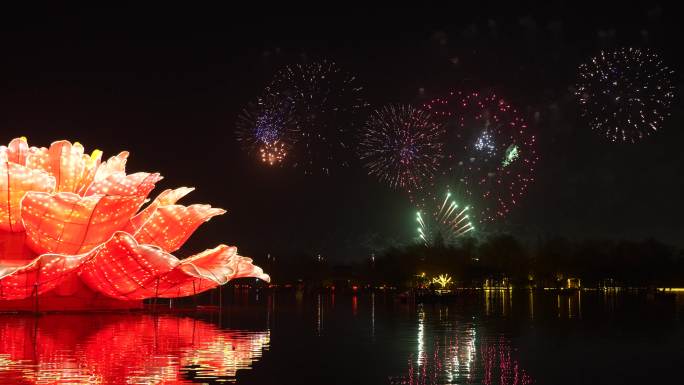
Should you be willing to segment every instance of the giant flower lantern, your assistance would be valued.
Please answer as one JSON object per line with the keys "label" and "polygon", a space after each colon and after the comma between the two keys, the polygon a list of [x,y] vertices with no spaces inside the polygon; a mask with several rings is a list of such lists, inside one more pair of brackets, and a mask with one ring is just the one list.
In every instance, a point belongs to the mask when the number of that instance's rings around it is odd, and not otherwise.
{"label": "giant flower lantern", "polygon": [[143,209],[148,195],[161,178],[160,174],[140,172],[126,175],[125,166],[128,153],[123,152],[102,163],[100,150],[86,155],[82,145],[65,141],[54,142],[49,148],[29,147],[26,138],[19,138],[0,148],[0,309],[33,309],[52,310],[94,308],[121,308],[140,307],[143,299],[152,297],[171,298],[192,295],[216,287],[236,278],[251,277],[269,280],[268,276],[249,259],[238,255],[235,247],[221,245],[184,259],[179,259],[173,255],[202,223],[226,211],[206,205],[194,204],[186,207],[175,203],[194,189],[185,187],[164,191]]}

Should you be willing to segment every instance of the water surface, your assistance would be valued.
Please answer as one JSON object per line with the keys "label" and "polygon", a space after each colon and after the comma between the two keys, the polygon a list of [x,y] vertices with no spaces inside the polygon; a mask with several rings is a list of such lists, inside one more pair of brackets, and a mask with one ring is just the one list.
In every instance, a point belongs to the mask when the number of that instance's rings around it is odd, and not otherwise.
{"label": "water surface", "polygon": [[226,303],[222,313],[192,314],[88,314],[0,315],[0,384],[176,384],[195,383],[282,384],[609,384],[670,383],[681,376],[684,363],[684,297],[589,292],[567,295],[545,293],[493,291],[464,294],[451,303],[419,304],[398,302],[392,295],[382,293],[347,296],[326,294],[282,293],[271,295],[237,292],[224,294]]}

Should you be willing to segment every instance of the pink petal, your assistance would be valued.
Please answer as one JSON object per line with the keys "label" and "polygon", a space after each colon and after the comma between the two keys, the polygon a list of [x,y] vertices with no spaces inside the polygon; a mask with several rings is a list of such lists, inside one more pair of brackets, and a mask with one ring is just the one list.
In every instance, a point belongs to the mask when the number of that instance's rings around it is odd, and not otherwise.
{"label": "pink petal", "polygon": [[84,264],[80,274],[81,280],[93,290],[111,297],[121,299],[141,299],[155,297],[158,277],[171,271],[179,262],[177,258],[154,246],[140,244],[130,235],[124,232],[117,232],[110,240],[92,253],[88,261]]}
{"label": "pink petal", "polygon": [[25,194],[30,191],[49,192],[53,191],[55,187],[55,179],[45,172],[38,170],[34,170],[16,163],[10,162],[0,162],[0,230],[11,231],[16,232],[24,229],[20,214],[20,203]]}
{"label": "pink petal", "polygon": [[95,195],[83,197],[70,193],[63,193],[52,194],[37,192],[28,192],[22,202],[22,209],[21,214],[27,234],[27,244],[38,253],[80,254],[88,252],[106,241],[117,231],[122,229],[128,222],[131,216],[137,211],[144,201],[145,196],[109,196]]}
{"label": "pink petal", "polygon": [[16,261],[12,263],[8,261],[0,262],[0,300],[16,300],[28,298],[35,295],[41,295],[55,288],[71,277],[84,260],[85,255],[76,255],[44,254],[30,261],[22,263]]}
{"label": "pink petal", "polygon": [[175,205],[168,205],[166,206],[157,207],[153,213],[134,234],[135,238],[141,243],[153,244],[160,247],[169,252],[177,251],[199,226],[213,217],[226,213],[221,209],[213,208],[208,205],[193,205],[189,206]]}

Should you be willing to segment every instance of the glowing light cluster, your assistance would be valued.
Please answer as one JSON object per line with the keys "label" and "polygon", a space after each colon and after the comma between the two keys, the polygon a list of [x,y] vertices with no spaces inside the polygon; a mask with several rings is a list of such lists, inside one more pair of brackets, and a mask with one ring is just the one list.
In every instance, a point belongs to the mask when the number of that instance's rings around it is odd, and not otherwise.
{"label": "glowing light cluster", "polygon": [[163,192],[145,208],[140,210],[161,175],[154,173],[125,173],[125,166],[128,153],[124,152],[101,163],[101,151],[85,154],[82,144],[56,141],[48,148],[29,147],[25,137],[11,140],[10,145],[0,147],[0,195],[5,200],[0,206],[0,300],[19,300],[51,293],[75,295],[73,291],[59,288],[68,285],[122,300],[138,300],[151,297],[177,297],[191,295],[218,286],[238,277],[255,277],[268,280],[268,276],[248,258],[239,256],[235,247],[222,245],[182,260],[170,254],[179,249],[201,224],[226,211],[206,205],[178,206],[177,201],[193,189],[184,187]]}
{"label": "glowing light cluster", "polygon": [[355,77],[346,73],[333,61],[324,60],[288,66],[278,72],[263,93],[279,108],[287,106],[296,125],[292,148],[289,152],[293,158],[291,164],[302,169],[308,174],[318,173],[329,174],[332,168],[348,165],[348,158],[353,131],[358,124],[359,113],[366,108],[367,104],[362,97],[362,89]]}
{"label": "glowing light cluster", "polygon": [[581,107],[582,115],[586,118],[591,129],[601,133],[613,141],[636,142],[661,129],[663,122],[668,115],[674,95],[675,87],[673,83],[674,72],[666,66],[657,54],[649,50],[629,47],[607,52],[603,51],[585,63],[580,65],[575,94]]}
{"label": "glowing light cluster", "polygon": [[440,124],[434,121],[430,115],[426,112],[407,105],[390,105],[375,111],[365,125],[360,146],[360,156],[368,170],[369,174],[374,175],[386,182],[391,186],[412,189],[417,188],[427,179],[431,178],[437,169],[442,158],[442,137],[444,130]]}
{"label": "glowing light cluster", "polygon": [[445,157],[435,177],[413,195],[413,202],[420,206],[430,206],[441,199],[434,192],[447,188],[458,193],[460,199],[470,202],[477,208],[477,217],[480,222],[491,222],[508,214],[512,208],[524,194],[534,177],[535,167],[537,160],[535,135],[531,133],[526,121],[507,101],[494,93],[483,94],[476,92],[471,93],[451,92],[447,97],[435,99],[425,104],[424,109],[432,114],[444,125],[446,132],[444,142]]}
{"label": "glowing light cluster", "polygon": [[450,200],[452,193],[447,193],[441,204],[437,207],[433,208],[424,216],[420,210],[416,215],[418,238],[427,246],[442,242],[446,245],[453,245],[459,238],[475,229],[468,214],[469,206],[459,206],[454,200]]}

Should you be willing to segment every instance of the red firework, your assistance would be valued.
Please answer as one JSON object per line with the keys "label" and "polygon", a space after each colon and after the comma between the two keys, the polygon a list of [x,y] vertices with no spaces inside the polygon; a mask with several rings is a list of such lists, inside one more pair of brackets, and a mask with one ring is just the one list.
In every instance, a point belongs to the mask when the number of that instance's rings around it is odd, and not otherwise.
{"label": "red firework", "polygon": [[432,198],[434,187],[440,192],[446,188],[461,200],[472,204],[477,213],[476,219],[481,222],[492,222],[507,215],[513,207],[524,194],[532,181],[538,157],[536,151],[536,139],[523,117],[505,99],[494,93],[474,93],[451,92],[447,97],[435,99],[425,104],[424,108],[444,124],[446,131],[444,153],[445,157],[440,171],[424,190],[428,194],[421,194]]}

